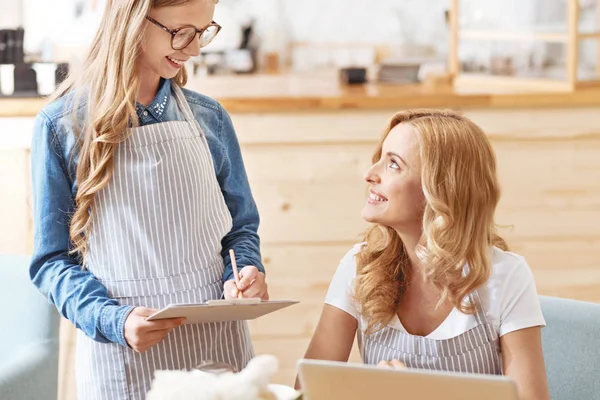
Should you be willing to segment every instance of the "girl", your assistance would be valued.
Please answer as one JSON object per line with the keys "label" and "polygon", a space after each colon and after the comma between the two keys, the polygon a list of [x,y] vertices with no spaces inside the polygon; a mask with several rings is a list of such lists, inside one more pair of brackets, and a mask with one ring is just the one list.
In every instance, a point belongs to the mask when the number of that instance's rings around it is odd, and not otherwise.
{"label": "girl", "polygon": [[355,335],[364,363],[439,370],[508,375],[516,382],[522,399],[549,399],[542,352],[540,329],[545,326],[532,273],[523,257],[508,251],[506,244],[496,233],[493,216],[500,196],[494,154],[486,135],[470,120],[450,112],[426,110],[400,112],[393,117],[373,157],[373,164],[365,176],[370,194],[362,213],[364,219],[375,225],[367,231],[364,243],[358,244],[342,259],[329,288],[320,320],[305,357],[347,362]]}
{"label": "girl", "polygon": [[[205,96],[181,88],[186,82],[185,61],[199,54],[199,49],[211,42],[221,27],[212,20],[216,0],[108,0],[101,24],[80,74],[67,80],[37,117],[32,150],[35,234],[35,246],[30,273],[33,282],[79,330],[77,341],[77,383],[79,399],[143,399],[156,369],[188,369],[208,360],[224,362],[241,370],[254,355],[246,323],[231,322],[181,326],[182,320],[145,321],[147,316],[170,303],[199,303],[212,299],[237,297],[239,288],[244,297],[268,298],[257,233],[259,218],[242,161],[239,145],[229,116],[217,102]],[[235,249],[242,279],[237,287],[234,281],[228,250]]]}

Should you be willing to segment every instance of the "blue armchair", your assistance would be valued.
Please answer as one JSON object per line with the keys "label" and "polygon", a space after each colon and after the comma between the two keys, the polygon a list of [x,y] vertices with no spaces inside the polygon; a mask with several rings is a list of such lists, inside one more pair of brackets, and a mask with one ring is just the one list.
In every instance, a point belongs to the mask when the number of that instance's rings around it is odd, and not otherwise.
{"label": "blue armchair", "polygon": [[54,307],[36,289],[31,282],[28,274],[29,256],[1,254],[0,259],[0,302],[2,309],[0,336],[0,400],[32,400],[57,399],[59,339],[59,315]]}
{"label": "blue armchair", "polygon": [[542,331],[542,342],[550,393],[552,400],[600,400],[600,304],[596,304],[552,297],[540,296],[542,309],[547,325]]}

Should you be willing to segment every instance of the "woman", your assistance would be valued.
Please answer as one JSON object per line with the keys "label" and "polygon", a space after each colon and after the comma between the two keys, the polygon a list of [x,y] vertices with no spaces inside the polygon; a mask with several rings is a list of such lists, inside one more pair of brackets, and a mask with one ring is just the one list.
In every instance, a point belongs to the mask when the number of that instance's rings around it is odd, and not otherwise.
{"label": "woman", "polygon": [[364,243],[358,244],[342,259],[329,287],[321,317],[306,354],[306,358],[347,361],[356,334],[363,361],[368,364],[490,374],[505,374],[515,380],[522,399],[549,399],[539,330],[545,325],[532,273],[523,257],[508,251],[506,244],[496,233],[494,215],[500,194],[493,150],[485,134],[471,121],[452,112],[427,110],[414,110],[397,113],[392,119],[373,157],[373,164],[365,176],[370,194],[361,216],[374,225],[367,232]]}
{"label": "woman", "polygon": [[[35,234],[35,247],[30,272],[33,282],[79,330],[77,341],[78,399],[144,399],[156,369],[189,369],[205,361],[218,361],[242,369],[254,355],[246,323],[241,321],[181,326],[184,321],[177,319],[146,321],[147,316],[171,303],[197,303],[236,296],[268,298],[257,233],[259,216],[250,190],[234,128],[226,111],[213,99],[181,88],[186,82],[185,61],[194,56],[215,37],[221,27],[213,21],[215,0],[109,0],[90,52],[80,73],[66,80],[49,104],[37,117],[32,150]],[[228,250],[234,248],[242,279],[235,285]]]}

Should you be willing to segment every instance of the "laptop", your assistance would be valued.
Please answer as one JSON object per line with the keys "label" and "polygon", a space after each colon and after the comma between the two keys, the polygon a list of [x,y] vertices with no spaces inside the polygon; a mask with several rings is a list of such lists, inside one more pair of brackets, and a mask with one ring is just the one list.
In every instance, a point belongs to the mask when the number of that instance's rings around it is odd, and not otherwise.
{"label": "laptop", "polygon": [[302,359],[298,363],[298,369],[304,400],[366,400],[408,399],[431,400],[435,399],[450,400],[518,400],[516,385],[508,377],[477,374],[454,373],[414,369],[396,370],[361,364]]}

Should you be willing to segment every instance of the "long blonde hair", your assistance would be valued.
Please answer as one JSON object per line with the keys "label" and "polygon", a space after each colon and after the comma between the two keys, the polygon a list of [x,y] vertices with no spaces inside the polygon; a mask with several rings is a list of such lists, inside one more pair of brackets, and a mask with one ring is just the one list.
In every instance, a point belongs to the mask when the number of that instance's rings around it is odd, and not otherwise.
{"label": "long blonde hair", "polygon": [[[491,144],[483,131],[470,120],[453,112],[421,109],[398,112],[391,120],[373,155],[373,164],[381,159],[383,142],[393,128],[402,123],[410,124],[416,132],[422,164],[422,188],[426,200],[422,224],[423,232],[416,251],[427,278],[443,292],[438,305],[449,299],[456,308],[466,313],[474,313],[474,304],[463,304],[464,298],[487,281],[491,271],[490,247],[495,246],[508,251],[506,243],[496,232],[494,214],[501,193],[496,173],[496,160]],[[387,325],[395,314],[399,303],[408,285],[411,269],[405,248],[397,232],[391,227],[377,225],[370,228],[365,235],[365,243],[357,255],[357,276],[354,293],[361,314],[368,321],[367,332],[372,333]],[[466,264],[468,269],[466,276],[460,276]]]}
{"label": "long blonde hair", "polygon": [[[68,99],[73,103],[74,132],[77,139],[74,153],[78,160],[76,172],[77,190],[75,201],[76,208],[71,219],[70,236],[73,245],[71,253],[79,256],[81,262],[84,266],[88,247],[88,240],[92,227],[95,195],[108,184],[112,176],[114,164],[114,153],[117,145],[126,139],[128,128],[138,126],[138,120],[135,109],[136,99],[140,84],[138,57],[141,53],[145,27],[145,18],[153,8],[185,4],[192,0],[107,0],[103,16],[98,30],[94,38],[89,52],[80,70],[69,75],[50,98],[50,102],[71,93]],[[186,69],[182,68],[173,81],[180,86],[186,85],[187,77]],[[78,111],[82,106],[84,111],[82,116]]]}

